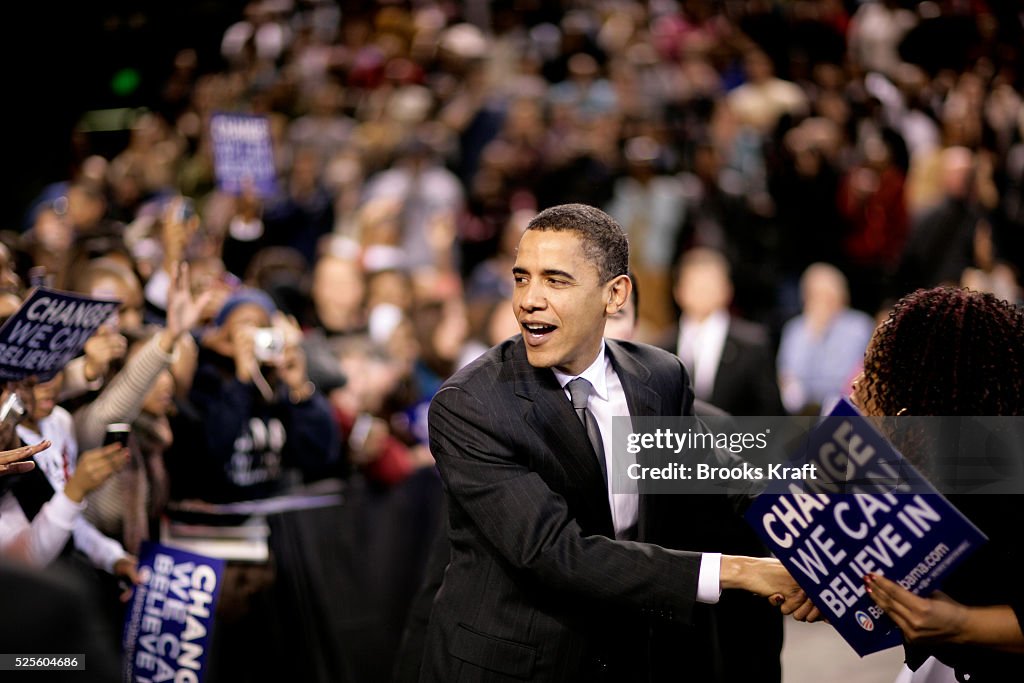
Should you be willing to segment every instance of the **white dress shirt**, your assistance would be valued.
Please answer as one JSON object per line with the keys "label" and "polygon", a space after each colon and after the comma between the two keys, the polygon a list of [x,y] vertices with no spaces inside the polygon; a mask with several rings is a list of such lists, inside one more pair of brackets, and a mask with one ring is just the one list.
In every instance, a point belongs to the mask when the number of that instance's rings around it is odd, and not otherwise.
{"label": "white dress shirt", "polygon": [[722,309],[711,314],[704,320],[699,322],[684,316],[680,322],[677,344],[678,354],[691,375],[695,396],[702,400],[709,401],[712,393],[717,372],[729,327],[729,314]]}
{"label": "white dress shirt", "polygon": [[0,555],[12,558],[35,567],[45,567],[58,557],[72,534],[75,519],[81,519],[81,512],[85,507],[85,503],[74,503],[62,491],[54,494],[50,501],[46,502],[32,521],[28,520],[13,493],[8,490],[0,499]]}
{"label": "white dress shirt", "polygon": [[[557,380],[565,392],[567,399],[572,401],[567,386],[571,380],[581,377],[589,381],[593,388],[588,400],[588,408],[595,418],[600,429],[608,478],[608,497],[616,539],[628,538],[638,519],[639,496],[635,480],[624,478],[632,489],[621,493],[612,493],[610,483],[613,479],[613,446],[612,439],[613,417],[631,416],[621,382],[606,351],[604,341],[594,362],[579,375],[573,376],[553,370]],[[710,604],[717,603],[721,593],[720,582],[720,553],[703,553],[698,578],[697,601]],[[621,459],[627,455],[620,453],[619,465],[627,468],[629,463]]]}

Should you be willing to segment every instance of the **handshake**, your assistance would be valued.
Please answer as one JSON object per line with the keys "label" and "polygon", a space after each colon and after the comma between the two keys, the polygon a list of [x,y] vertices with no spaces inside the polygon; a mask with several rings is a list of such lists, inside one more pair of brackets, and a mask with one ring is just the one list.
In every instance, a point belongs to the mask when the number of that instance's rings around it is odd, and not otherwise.
{"label": "handshake", "polygon": [[770,558],[723,555],[721,559],[720,584],[722,589],[739,589],[767,597],[774,606],[779,607],[783,615],[791,615],[798,621],[814,622],[821,619],[821,614],[804,591],[799,586],[778,559]]}

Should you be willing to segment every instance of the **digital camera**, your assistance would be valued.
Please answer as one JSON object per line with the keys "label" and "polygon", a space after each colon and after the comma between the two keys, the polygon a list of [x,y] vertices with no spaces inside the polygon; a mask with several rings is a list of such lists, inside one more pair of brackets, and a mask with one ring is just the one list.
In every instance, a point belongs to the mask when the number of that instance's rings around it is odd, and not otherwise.
{"label": "digital camera", "polygon": [[285,341],[283,331],[268,326],[267,328],[259,328],[255,331],[253,340],[254,346],[254,353],[257,360],[262,363],[272,363],[280,360],[284,353]]}

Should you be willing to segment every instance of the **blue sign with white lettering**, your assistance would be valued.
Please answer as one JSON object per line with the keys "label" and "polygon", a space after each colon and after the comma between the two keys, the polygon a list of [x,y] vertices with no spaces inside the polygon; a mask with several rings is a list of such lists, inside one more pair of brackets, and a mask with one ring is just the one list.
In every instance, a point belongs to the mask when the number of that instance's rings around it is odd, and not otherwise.
{"label": "blue sign with white lettering", "polygon": [[269,121],[267,116],[218,113],[211,116],[210,129],[214,155],[214,171],[219,189],[230,194],[240,194],[248,188],[258,196],[264,198],[274,195],[277,189],[276,172],[273,156],[273,148]]}
{"label": "blue sign with white lettering", "polygon": [[770,488],[756,498],[746,513],[747,521],[808,594],[822,613],[861,657],[902,643],[902,635],[889,617],[870,599],[862,578],[869,573],[881,574],[916,594],[929,595],[955,567],[986,541],[987,537],[939,493],[850,403],[844,400],[809,434],[804,458],[827,476]]}
{"label": "blue sign with white lettering", "polygon": [[124,682],[129,683],[153,683],[161,681],[200,683],[203,679],[215,609],[226,562],[147,541],[142,544],[138,569],[141,582],[135,589],[126,613],[123,637],[124,659]]}
{"label": "blue sign with white lettering", "polygon": [[72,359],[81,353],[88,338],[119,309],[120,302],[94,299],[77,294],[40,287],[33,290],[19,308],[0,328],[0,381],[18,380],[35,375],[39,381],[48,381]]}
{"label": "blue sign with white lettering", "polygon": [[213,169],[219,189],[231,195],[241,195],[245,189],[250,189],[260,198],[272,197],[278,187],[278,174],[273,164],[273,145],[270,138],[270,122],[266,117],[243,114],[214,114],[210,119],[210,135],[213,141]]}

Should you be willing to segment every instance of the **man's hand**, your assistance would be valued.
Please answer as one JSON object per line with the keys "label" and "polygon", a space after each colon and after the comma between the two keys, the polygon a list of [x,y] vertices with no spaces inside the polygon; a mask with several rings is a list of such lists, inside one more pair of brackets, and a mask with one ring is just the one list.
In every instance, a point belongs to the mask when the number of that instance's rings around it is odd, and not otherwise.
{"label": "man's hand", "polygon": [[16,449],[5,451],[0,451],[0,476],[23,473],[31,470],[35,467],[35,463],[28,459],[36,454],[49,448],[51,444],[47,439],[37,444],[25,446]]}
{"label": "man's hand", "polygon": [[80,456],[75,471],[69,479],[65,487],[65,495],[74,502],[80,503],[88,493],[102,485],[111,476],[127,463],[130,456],[129,450],[117,443],[89,450]]}
{"label": "man's hand", "polygon": [[773,558],[765,558],[723,555],[721,559],[721,568],[720,581],[723,589],[741,589],[770,598],[772,604],[780,608],[783,615],[791,615],[799,621],[816,621],[820,619],[820,613],[809,598],[779,561]]}

